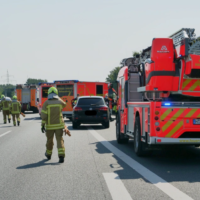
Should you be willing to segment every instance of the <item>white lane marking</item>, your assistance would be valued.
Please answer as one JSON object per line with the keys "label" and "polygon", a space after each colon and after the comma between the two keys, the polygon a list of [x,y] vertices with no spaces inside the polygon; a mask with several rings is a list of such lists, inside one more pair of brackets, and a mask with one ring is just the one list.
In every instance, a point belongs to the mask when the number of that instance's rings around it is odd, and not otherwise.
{"label": "white lane marking", "polygon": [[194,200],[186,194],[181,191],[163,179],[145,167],[133,159],[111,144],[106,140],[99,134],[94,129],[90,128],[91,129],[88,129],[92,135],[108,149],[115,155],[128,165],[133,169],[147,180],[166,194],[173,199],[176,200],[184,199],[185,200]]}
{"label": "white lane marking", "polygon": [[126,189],[123,183],[120,179],[118,175],[119,174],[113,173],[103,173],[103,175],[108,187],[113,200],[121,200],[123,199],[128,200],[132,200],[131,196],[130,195]]}
{"label": "white lane marking", "polygon": [[12,131],[8,131],[0,135],[0,137],[1,137],[11,132]]}

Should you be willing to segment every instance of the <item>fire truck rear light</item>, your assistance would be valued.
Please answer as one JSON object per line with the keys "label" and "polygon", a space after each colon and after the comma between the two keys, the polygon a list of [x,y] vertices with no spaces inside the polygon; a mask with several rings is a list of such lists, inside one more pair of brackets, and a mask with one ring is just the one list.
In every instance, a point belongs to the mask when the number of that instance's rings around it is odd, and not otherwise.
{"label": "fire truck rear light", "polygon": [[160,118],[157,116],[153,119],[158,120]]}
{"label": "fire truck rear light", "polygon": [[157,126],[156,131],[160,131],[160,127],[158,127]]}
{"label": "fire truck rear light", "polygon": [[161,142],[161,139],[157,139],[157,142]]}
{"label": "fire truck rear light", "polygon": [[74,111],[82,111],[82,108],[78,107],[75,107]]}
{"label": "fire truck rear light", "polygon": [[155,111],[155,115],[159,115],[159,111]]}

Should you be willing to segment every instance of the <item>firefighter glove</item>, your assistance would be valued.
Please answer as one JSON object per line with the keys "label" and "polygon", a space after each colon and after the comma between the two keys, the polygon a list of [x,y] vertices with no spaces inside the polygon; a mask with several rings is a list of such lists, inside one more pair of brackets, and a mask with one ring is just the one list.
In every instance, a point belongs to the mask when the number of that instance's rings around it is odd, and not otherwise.
{"label": "firefighter glove", "polygon": [[42,133],[45,133],[46,131],[44,124],[43,126],[42,124],[41,129]]}

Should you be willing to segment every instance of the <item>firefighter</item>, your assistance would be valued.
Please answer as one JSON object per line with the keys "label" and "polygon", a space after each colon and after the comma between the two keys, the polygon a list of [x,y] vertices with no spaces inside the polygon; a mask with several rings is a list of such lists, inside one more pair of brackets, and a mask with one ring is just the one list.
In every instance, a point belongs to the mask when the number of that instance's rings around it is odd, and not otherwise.
{"label": "firefighter", "polygon": [[56,136],[57,144],[58,151],[59,163],[64,163],[65,151],[63,136],[63,130],[65,127],[65,125],[62,114],[62,110],[66,105],[66,104],[63,100],[58,97],[58,92],[56,88],[55,87],[51,87],[48,91],[48,99],[43,105],[41,113],[42,123],[41,131],[44,133],[46,130],[46,135],[47,139],[45,156],[46,156],[49,161],[51,158],[54,143],[53,142],[54,135]]}
{"label": "firefighter", "polygon": [[11,104],[10,109],[12,116],[13,121],[13,125],[16,126],[16,118],[17,120],[18,127],[20,124],[20,120],[21,106],[20,102],[17,100],[17,96],[13,96]]}
{"label": "firefighter", "polygon": [[[114,104],[114,100],[116,96],[117,93],[113,87],[113,84],[111,83],[109,84],[108,85],[108,97],[110,104],[109,102],[110,114],[110,120],[112,121],[113,120],[112,117],[112,112]],[[114,108],[115,110],[117,109],[115,108]]]}
{"label": "firefighter", "polygon": [[77,93],[77,97],[73,99],[72,98],[71,104],[72,102],[72,107],[74,107],[75,106],[80,95],[78,94]]}
{"label": "firefighter", "polygon": [[6,97],[3,95],[1,96],[0,111],[3,110],[4,124],[8,123],[7,122],[7,117],[10,124],[11,119],[10,110],[10,105],[11,99]]}

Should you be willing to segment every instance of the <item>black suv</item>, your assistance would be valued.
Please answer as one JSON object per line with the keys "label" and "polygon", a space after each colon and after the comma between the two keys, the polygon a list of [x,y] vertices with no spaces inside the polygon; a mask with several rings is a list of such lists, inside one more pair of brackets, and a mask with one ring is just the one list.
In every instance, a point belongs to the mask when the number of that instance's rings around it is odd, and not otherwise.
{"label": "black suv", "polygon": [[104,100],[103,97],[97,96],[82,96],[84,97],[79,97],[77,103],[75,107],[74,105],[72,116],[72,120],[73,128],[77,128],[81,123],[89,124],[93,124],[100,123],[106,128],[109,128],[110,124],[109,123],[109,109]]}

